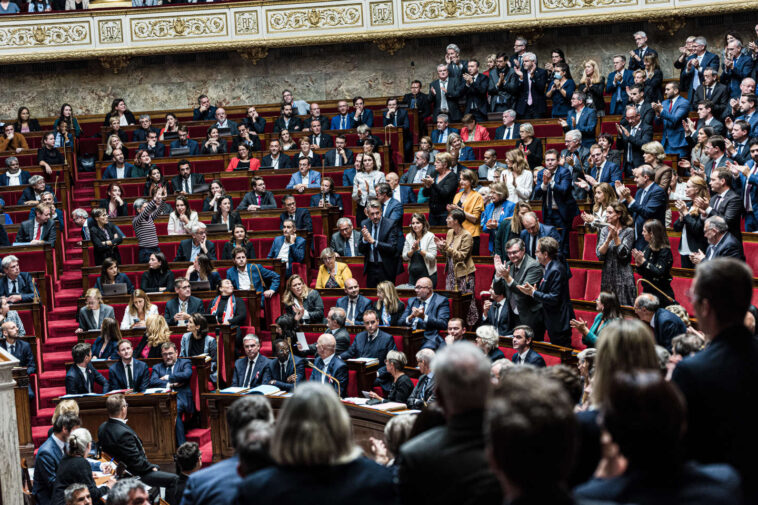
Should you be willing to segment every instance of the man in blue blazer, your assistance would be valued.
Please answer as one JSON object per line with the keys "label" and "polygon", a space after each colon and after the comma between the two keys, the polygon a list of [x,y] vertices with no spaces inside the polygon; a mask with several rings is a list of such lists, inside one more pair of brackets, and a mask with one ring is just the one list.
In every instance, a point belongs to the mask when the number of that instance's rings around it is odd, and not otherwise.
{"label": "man in blue blazer", "polygon": [[582,134],[581,145],[588,148],[595,143],[595,134],[597,123],[597,114],[595,109],[586,106],[587,97],[583,92],[575,91],[571,98],[571,103],[572,109],[569,111],[566,119],[559,119],[565,133],[571,130],[579,130]]}
{"label": "man in blue blazer", "polygon": [[433,144],[444,143],[447,141],[447,137],[452,133],[459,133],[460,131],[455,128],[449,127],[449,117],[445,114],[438,114],[436,121],[436,128],[432,131],[431,136]]}
{"label": "man in blue blazer", "polygon": [[345,310],[346,318],[346,324],[350,326],[363,323],[363,313],[372,306],[372,301],[360,294],[360,287],[358,281],[354,278],[345,279],[345,284],[344,288],[346,296],[340,297],[336,303],[337,307]]}
{"label": "man in blue blazer", "polygon": [[300,230],[313,231],[312,219],[308,209],[297,208],[296,201],[293,195],[288,195],[284,197],[283,202],[284,211],[280,215],[280,229],[283,229],[284,223],[287,220],[292,220],[295,225],[295,229]]}
{"label": "man in blue blazer", "polygon": [[107,393],[108,389],[107,380],[91,365],[92,353],[90,344],[86,343],[77,343],[72,349],[72,356],[74,363],[67,371],[65,379],[66,394],[81,394],[94,393],[94,383],[100,384],[103,393]]}
{"label": "man in blue blazer", "polygon": [[631,52],[629,66],[630,70],[634,71],[640,69],[644,70],[644,57],[648,55],[656,56],[658,55],[656,51],[647,45],[647,36],[645,32],[639,31],[634,34],[634,37],[637,48]]}
{"label": "man in blue blazer", "polygon": [[750,232],[758,231],[758,139],[752,139],[749,145],[750,159],[745,166],[736,166],[739,171],[739,182],[736,188],[740,193],[745,206],[745,231]]}
{"label": "man in blue blazer", "polygon": [[529,212],[523,216],[522,221],[524,224],[524,228],[521,232],[519,238],[524,241],[526,253],[531,257],[536,258],[538,240],[543,237],[551,237],[560,243],[560,232],[553,226],[540,223],[534,212]]}
{"label": "man in blue blazer", "polygon": [[318,355],[314,362],[313,371],[310,377],[309,381],[316,381],[331,384],[343,399],[347,393],[349,377],[349,372],[347,364],[335,354],[336,342],[334,335],[326,333],[319,336],[316,347],[316,351]]}
{"label": "man in blue blazer", "polygon": [[320,207],[329,206],[338,208],[342,213],[343,209],[343,203],[342,196],[333,192],[334,182],[331,177],[324,177],[321,181],[321,192],[311,196],[310,207]]}
{"label": "man in blue blazer", "polygon": [[545,268],[544,276],[538,285],[525,284],[517,287],[521,292],[536,299],[542,303],[545,324],[551,344],[567,347],[571,347],[571,334],[570,321],[575,317],[570,297],[568,272],[563,262],[559,260],[559,244],[553,237],[544,237],[538,240],[537,251],[537,259]]}
{"label": "man in blue blazer", "polygon": [[367,207],[368,218],[361,223],[361,230],[362,238],[359,243],[358,248],[364,257],[364,270],[367,280],[367,287],[374,288],[382,281],[394,282],[398,273],[399,248],[398,239],[399,234],[396,229],[398,225],[395,221],[383,217],[380,202],[373,200]]}
{"label": "man in blue blazer", "polygon": [[260,339],[254,334],[247,334],[243,339],[243,345],[245,356],[235,361],[232,383],[232,387],[254,388],[262,384],[268,384],[270,379],[268,366],[271,360],[260,354]]}
{"label": "man in blue blazer", "polygon": [[265,298],[269,298],[275,294],[278,290],[280,285],[280,276],[276,273],[262,266],[251,263],[247,264],[247,257],[245,249],[241,247],[237,247],[232,251],[233,259],[235,266],[228,269],[226,276],[232,283],[235,290],[253,290],[262,294],[262,304]]}
{"label": "man in blue blazer", "polygon": [[144,363],[134,358],[133,355],[132,343],[125,339],[120,341],[118,348],[119,360],[109,368],[109,372],[108,391],[127,389],[140,393],[144,392],[149,386],[149,373],[148,366]]}
{"label": "man in blue blazer", "polygon": [[679,95],[679,85],[675,82],[670,82],[666,84],[664,92],[665,99],[662,103],[658,103],[651,105],[656,112],[656,121],[663,124],[663,131],[662,144],[666,154],[675,154],[681,157],[688,155],[689,148],[686,139],[685,131],[682,122],[689,114],[690,105],[688,101]]}
{"label": "man in blue blazer", "polygon": [[741,115],[736,118],[736,121],[743,120],[747,122],[750,126],[750,137],[758,137],[758,114],[756,110],[757,100],[755,94],[743,94],[739,100],[739,108]]}
{"label": "man in blue blazer", "polygon": [[645,293],[635,298],[634,310],[637,316],[644,322],[648,324],[653,323],[653,330],[656,343],[671,351],[671,340],[676,336],[687,333],[686,327],[680,318],[672,312],[660,307],[660,301],[658,297],[650,293]]}
{"label": "man in blue blazer", "polygon": [[70,413],[64,413],[57,418],[52,429],[53,433],[40,447],[37,453],[34,470],[34,480],[32,492],[36,505],[53,505],[53,492],[58,466],[64,455],[64,448],[72,431],[81,426],[80,418]]}
{"label": "man in blue blazer", "polygon": [[[534,191],[534,198],[542,200],[543,222],[560,229],[562,251],[565,257],[569,257],[569,250],[568,237],[574,218],[578,213],[578,208],[572,191],[574,187],[571,172],[564,166],[558,165],[558,154],[556,150],[550,149],[545,153],[544,164],[545,168],[538,173],[537,181]],[[558,209],[553,209],[554,202]],[[573,170],[580,170],[578,166]]]}
{"label": "man in blue blazer", "polygon": [[334,139],[334,148],[324,154],[325,165],[329,167],[333,166],[350,167],[354,164],[354,154],[352,150],[346,148],[346,137],[343,135],[337,135]]}
{"label": "man in blue blazer", "polygon": [[165,147],[163,143],[158,141],[158,135],[154,132],[149,132],[147,138],[147,140],[138,146],[138,150],[146,150],[150,154],[151,158],[160,158],[165,157]]}
{"label": "man in blue blazer", "polygon": [[184,125],[180,125],[177,130],[178,134],[178,139],[170,143],[170,151],[179,148],[185,147],[189,148],[189,152],[184,155],[194,156],[200,154],[200,150],[198,142],[189,138],[188,128]]}
{"label": "man in blue blazer", "polygon": [[349,112],[348,102],[345,100],[339,100],[337,104],[338,115],[331,119],[330,128],[332,130],[342,130],[353,129],[356,125],[352,116]]}
{"label": "man in blue blazer", "polygon": [[18,185],[28,185],[31,175],[28,171],[20,169],[20,164],[18,160],[14,155],[10,157],[6,158],[5,163],[7,167],[6,173],[0,174],[0,186],[9,187],[11,175],[18,177]]}
{"label": "man in blue blazer", "polygon": [[634,80],[633,71],[625,68],[626,62],[626,56],[622,54],[618,54],[613,57],[613,62],[614,70],[608,76],[606,80],[606,92],[610,97],[610,109],[609,113],[612,115],[623,114],[628,101],[628,97],[626,89],[634,84]]}
{"label": "man in blue blazer", "polygon": [[199,313],[204,313],[204,306],[203,301],[199,298],[191,296],[191,286],[189,281],[185,278],[176,278],[174,286],[177,297],[170,300],[166,303],[164,314],[166,321],[169,326],[176,326],[174,325],[186,326],[188,320],[192,314]]}
{"label": "man in blue blazer", "polygon": [[668,205],[668,196],[665,190],[654,183],[655,171],[650,165],[642,165],[634,170],[635,181],[638,188],[633,199],[630,190],[620,182],[615,183],[615,190],[619,195],[619,200],[625,204],[634,219],[635,233],[635,248],[643,252],[647,244],[642,233],[643,224],[649,219],[658,219],[661,223],[665,223],[665,212]]}
{"label": "man in blue blazer", "polygon": [[347,351],[343,352],[339,358],[345,361],[357,358],[374,358],[379,360],[379,367],[375,384],[381,387],[385,392],[389,392],[392,386],[392,377],[387,371],[385,364],[385,360],[388,352],[397,349],[395,342],[393,337],[387,333],[379,330],[379,317],[375,309],[367,309],[363,315],[363,322],[365,330],[357,334]]}
{"label": "man in blue blazer", "polygon": [[417,202],[417,197],[410,186],[401,186],[398,174],[394,172],[390,172],[385,176],[387,184],[388,184],[391,190],[390,197],[402,206]]}
{"label": "man in blue blazer", "polygon": [[600,183],[607,183],[614,187],[616,181],[623,181],[623,175],[621,167],[611,162],[607,161],[606,156],[603,150],[599,145],[595,144],[590,149],[590,169],[589,174],[585,174],[586,181],[593,187]]}
{"label": "man in blue blazer", "polygon": [[424,329],[424,341],[421,348],[429,348],[435,350],[445,343],[439,332],[441,330],[446,330],[450,315],[449,300],[445,297],[434,292],[431,278],[426,277],[416,280],[415,289],[417,296],[409,299],[399,321],[399,325],[408,326],[414,329]]}
{"label": "man in blue blazer", "polygon": [[721,82],[729,87],[730,91],[730,97],[738,99],[741,94],[740,85],[743,79],[752,76],[754,65],[753,59],[749,53],[743,53],[742,43],[735,39],[728,44],[725,51],[726,55],[726,59],[723,63],[723,71],[721,77]]}
{"label": "man in blue blazer", "polygon": [[519,89],[515,109],[519,117],[523,119],[543,118],[547,110],[547,101],[545,93],[547,88],[548,78],[546,70],[538,67],[536,55],[530,52],[522,54],[523,63],[521,68],[515,68],[514,71],[518,77]]}
{"label": "man in blue blazer", "polygon": [[698,36],[693,43],[693,47],[694,53],[688,57],[682,73],[689,83],[688,96],[693,96],[696,89],[702,84],[704,79],[703,72],[705,68],[711,68],[718,72],[720,60],[717,55],[706,50],[707,46],[707,42],[706,37]]}
{"label": "man in blue blazer", "polygon": [[728,231],[729,227],[723,217],[716,215],[705,220],[703,232],[709,244],[705,252],[698,251],[690,255],[690,259],[695,265],[705,261],[709,261],[719,257],[732,257],[744,261],[745,257],[742,243],[733,235]]}
{"label": "man in blue blazer", "polygon": [[277,387],[282,390],[290,392],[299,384],[305,382],[305,372],[306,360],[295,356],[291,354],[289,346],[287,342],[281,339],[277,339],[273,344],[273,348],[276,358],[271,360],[268,365],[268,371],[266,372],[269,384]]}
{"label": "man in blue blazer", "polygon": [[[131,178],[134,167],[131,163],[126,163],[122,149],[114,149],[112,153],[113,161],[104,171],[102,177],[104,179],[110,179]],[[118,174],[120,170],[122,174]]]}
{"label": "man in blue blazer", "polygon": [[202,254],[207,255],[210,260],[215,261],[217,258],[215,244],[207,239],[207,233],[206,224],[199,222],[190,227],[190,233],[193,238],[183,239],[178,246],[175,261],[178,262],[194,261],[197,255]]}
{"label": "man in blue blazer", "polygon": [[524,364],[528,364],[540,368],[545,368],[546,364],[543,358],[531,348],[532,342],[534,337],[534,333],[530,327],[526,325],[519,325],[513,329],[513,334],[512,338],[514,351],[516,351],[512,358],[512,362],[517,365]]}
{"label": "man in blue blazer", "polygon": [[306,157],[298,159],[298,171],[292,174],[290,180],[285,189],[294,189],[302,193],[307,188],[320,188],[321,176],[320,172],[311,169],[311,163],[310,158]]}
{"label": "man in blue blazer", "polygon": [[164,388],[174,390],[177,394],[177,408],[176,431],[177,447],[186,441],[184,422],[182,418],[184,414],[191,415],[194,411],[194,402],[190,382],[193,374],[191,361],[187,359],[178,359],[178,353],[174,342],[168,342],[161,345],[162,362],[153,366],[149,386],[153,388]]}
{"label": "man in blue blazer", "polygon": [[21,272],[18,258],[13,255],[7,255],[2,260],[2,267],[5,277],[0,280],[0,297],[5,297],[9,303],[28,303],[33,301],[36,292],[36,288],[33,280],[30,274],[26,272]]}
{"label": "man in blue blazer", "polygon": [[362,125],[367,125],[370,129],[374,124],[374,118],[373,111],[365,108],[364,98],[360,96],[353,97],[353,104],[355,111],[353,115],[353,123],[355,128]]}
{"label": "man in blue blazer", "polygon": [[[302,263],[305,257],[305,252],[306,240],[302,237],[296,235],[294,220],[289,219],[285,219],[282,228],[283,235],[275,237],[267,258],[279,258],[282,262],[286,263],[286,274],[288,278],[292,274],[292,263]],[[286,252],[282,251],[286,244]]]}

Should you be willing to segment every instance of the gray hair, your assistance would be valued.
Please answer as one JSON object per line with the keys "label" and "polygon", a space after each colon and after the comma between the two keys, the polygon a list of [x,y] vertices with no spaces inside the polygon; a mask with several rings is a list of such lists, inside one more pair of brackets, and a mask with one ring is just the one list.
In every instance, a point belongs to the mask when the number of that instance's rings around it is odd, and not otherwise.
{"label": "gray hair", "polygon": [[20,261],[19,260],[15,255],[8,255],[3,258],[1,263],[3,270],[10,267],[11,263],[16,262]]}
{"label": "gray hair", "polygon": [[447,69],[447,65],[442,63],[441,63],[437,65],[437,70],[439,70],[441,68]]}
{"label": "gray hair", "polygon": [[449,123],[449,119],[448,115],[444,114],[438,114],[437,119],[437,120],[441,120],[440,119],[446,122],[447,123]]}
{"label": "gray hair", "polygon": [[352,226],[352,222],[349,218],[345,217],[341,217],[343,218],[338,219],[336,224],[337,224],[338,227],[344,224],[348,224]]}
{"label": "gray hair", "polygon": [[370,133],[370,127],[364,123],[356,128],[357,133],[363,134],[364,133]]}
{"label": "gray hair", "polygon": [[537,60],[537,58],[535,54],[531,52],[525,52],[522,56],[522,60],[528,60],[536,62]]}
{"label": "gray hair", "polygon": [[586,348],[578,353],[576,358],[580,361],[582,361],[595,358],[597,354],[597,349],[595,348]]}
{"label": "gray hair", "polygon": [[569,130],[565,135],[565,137],[576,141],[581,141],[582,139],[582,135],[581,131],[575,129],[573,130]]}
{"label": "gray hair", "polygon": [[456,53],[460,53],[460,48],[455,44],[450,43],[446,48],[446,51],[451,49],[455,51]]}
{"label": "gray hair", "polygon": [[34,185],[38,183],[40,181],[45,180],[43,179],[45,178],[40,175],[35,175],[30,177],[29,182],[30,185]]}
{"label": "gray hair", "polygon": [[524,123],[520,125],[519,130],[520,132],[524,132],[528,135],[533,137],[535,134],[533,125],[529,123]]}
{"label": "gray hair", "polygon": [[489,391],[490,383],[490,361],[473,343],[463,341],[454,343],[444,348],[436,355],[432,368],[436,378],[438,395],[444,399],[445,410],[451,413],[484,408]]}
{"label": "gray hair", "polygon": [[74,505],[77,497],[76,496],[80,491],[84,490],[88,490],[88,488],[85,484],[79,483],[75,483],[70,485],[65,489],[64,493],[64,497],[66,505]]}
{"label": "gray hair", "polygon": [[635,307],[642,308],[651,312],[655,312],[660,306],[660,301],[658,297],[654,295],[649,293],[645,293],[637,297],[635,301]]}
{"label": "gray hair", "polygon": [[644,164],[636,168],[642,171],[642,175],[644,175],[648,177],[651,181],[654,180],[656,171],[652,166],[647,164]]}
{"label": "gray hair", "polygon": [[322,261],[328,258],[336,257],[336,253],[332,248],[328,247],[327,247],[322,250],[320,254],[320,258]]}
{"label": "gray hair", "polygon": [[645,32],[643,31],[639,31],[635,33],[634,32],[633,37],[635,37],[640,36],[648,38]]}
{"label": "gray hair", "polygon": [[703,36],[699,36],[695,38],[694,43],[698,45],[702,45],[705,47],[707,47],[707,39]]}
{"label": "gray hair", "polygon": [[147,494],[147,488],[145,484],[136,478],[121,479],[112,487],[108,493],[107,505],[128,505],[130,500],[130,496],[133,491],[139,489],[140,489]]}
{"label": "gray hair", "polygon": [[515,245],[519,245],[519,250],[523,250],[525,249],[525,245],[524,241],[520,238],[513,238],[509,240],[508,240],[505,246],[506,251]]}
{"label": "gray hair", "polygon": [[198,222],[191,226],[189,232],[194,235],[195,234],[202,230],[204,230],[207,228],[205,224],[201,222]]}
{"label": "gray hair", "polygon": [[344,309],[337,307],[332,307],[328,313],[328,319],[339,325],[341,327],[345,325],[346,321],[346,312]]}
{"label": "gray hair", "polygon": [[424,160],[428,162],[429,160],[429,153],[425,151],[421,150],[415,153],[416,155],[420,155]]}
{"label": "gray hair", "polygon": [[499,340],[498,332],[494,326],[490,325],[483,325],[476,329],[476,337],[480,339],[487,349],[487,352],[491,351],[498,346]]}
{"label": "gray hair", "polygon": [[423,362],[429,367],[433,361],[435,357],[435,351],[428,348],[419,350],[416,354],[416,358],[417,362]]}
{"label": "gray hair", "polygon": [[80,217],[85,218],[85,219],[89,217],[87,211],[81,208],[77,208],[72,211],[72,217]]}
{"label": "gray hair", "polygon": [[92,441],[91,433],[85,428],[77,428],[71,432],[67,444],[68,454],[70,455],[87,456],[87,447]]}
{"label": "gray hair", "polygon": [[526,45],[528,44],[528,40],[524,37],[523,36],[519,36],[517,37],[516,37],[515,41],[521,41]]}
{"label": "gray hair", "polygon": [[15,162],[18,162],[18,158],[14,156],[10,156],[4,160],[7,167],[10,167],[11,164]]}
{"label": "gray hair", "polygon": [[133,206],[136,213],[139,213],[141,209],[144,205],[146,202],[146,200],[142,198],[139,198],[134,201]]}
{"label": "gray hair", "polygon": [[256,342],[256,344],[260,345],[260,340],[258,336],[254,334],[246,334],[243,339],[243,346],[245,341],[252,340]]}
{"label": "gray hair", "polygon": [[401,445],[410,438],[411,431],[418,414],[408,414],[393,416],[385,426],[384,431],[384,437],[386,442],[387,450],[395,457],[398,453]]}
{"label": "gray hair", "polygon": [[513,109],[509,109],[505,111],[504,110],[503,114],[506,114],[515,119],[517,117],[517,113]]}
{"label": "gray hair", "polygon": [[705,220],[705,224],[714,229],[720,234],[724,233],[728,231],[728,226],[724,218],[720,216],[712,216]]}
{"label": "gray hair", "polygon": [[139,119],[140,121],[144,119],[151,119],[149,115],[147,114],[143,114],[139,116]]}

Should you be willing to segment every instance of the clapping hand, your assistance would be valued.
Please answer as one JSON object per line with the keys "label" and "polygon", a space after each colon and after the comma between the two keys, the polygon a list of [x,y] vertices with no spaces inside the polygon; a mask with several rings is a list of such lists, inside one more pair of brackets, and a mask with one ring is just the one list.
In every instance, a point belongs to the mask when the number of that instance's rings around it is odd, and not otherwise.
{"label": "clapping hand", "polygon": [[702,262],[705,258],[705,254],[700,250],[699,250],[695,253],[690,254],[690,259],[692,263],[696,265]]}
{"label": "clapping hand", "polygon": [[570,320],[570,327],[576,329],[585,336],[589,332],[588,330],[586,321],[580,318]]}
{"label": "clapping hand", "polygon": [[532,285],[528,282],[524,284],[516,287],[523,293],[529,296],[533,296],[536,290],[536,286]]}
{"label": "clapping hand", "polygon": [[645,260],[644,253],[636,248],[632,250],[632,255],[636,264],[639,266],[645,263]]}
{"label": "clapping hand", "polygon": [[374,244],[374,240],[366,226],[363,226],[361,233],[363,237],[364,240],[370,244]]}
{"label": "clapping hand", "polygon": [[620,124],[617,123],[616,126],[618,133],[626,137],[630,136],[629,135],[629,132],[625,127]]}

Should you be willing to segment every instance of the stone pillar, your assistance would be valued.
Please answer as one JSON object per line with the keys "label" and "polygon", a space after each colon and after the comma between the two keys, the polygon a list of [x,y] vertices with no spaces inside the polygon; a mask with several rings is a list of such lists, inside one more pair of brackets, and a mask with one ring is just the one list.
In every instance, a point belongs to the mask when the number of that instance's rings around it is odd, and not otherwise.
{"label": "stone pillar", "polygon": [[0,347],[0,405],[6,406],[0,412],[0,474],[3,478],[0,482],[0,495],[3,505],[23,505],[23,497],[19,443],[16,410],[11,406],[15,405],[14,391],[15,383],[12,377],[12,369],[19,364],[19,361]]}

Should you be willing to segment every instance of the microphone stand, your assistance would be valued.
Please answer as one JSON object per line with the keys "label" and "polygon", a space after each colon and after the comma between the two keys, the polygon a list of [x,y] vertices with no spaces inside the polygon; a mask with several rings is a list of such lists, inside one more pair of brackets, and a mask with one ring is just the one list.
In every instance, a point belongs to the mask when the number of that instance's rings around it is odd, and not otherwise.
{"label": "microphone stand", "polygon": [[319,372],[330,379],[330,384],[332,380],[333,381],[337,383],[338,389],[338,396],[342,397],[341,396],[341,385],[340,381],[325,371],[315,366],[315,364],[309,362],[308,365],[311,368]]}
{"label": "microphone stand", "polygon": [[[293,385],[293,390],[297,385],[297,375],[296,366],[294,358],[293,351],[291,343],[291,339],[288,337],[286,339],[288,346],[291,360],[293,365],[293,374],[295,377],[295,381]],[[286,378],[283,378],[283,382],[286,382]]]}

